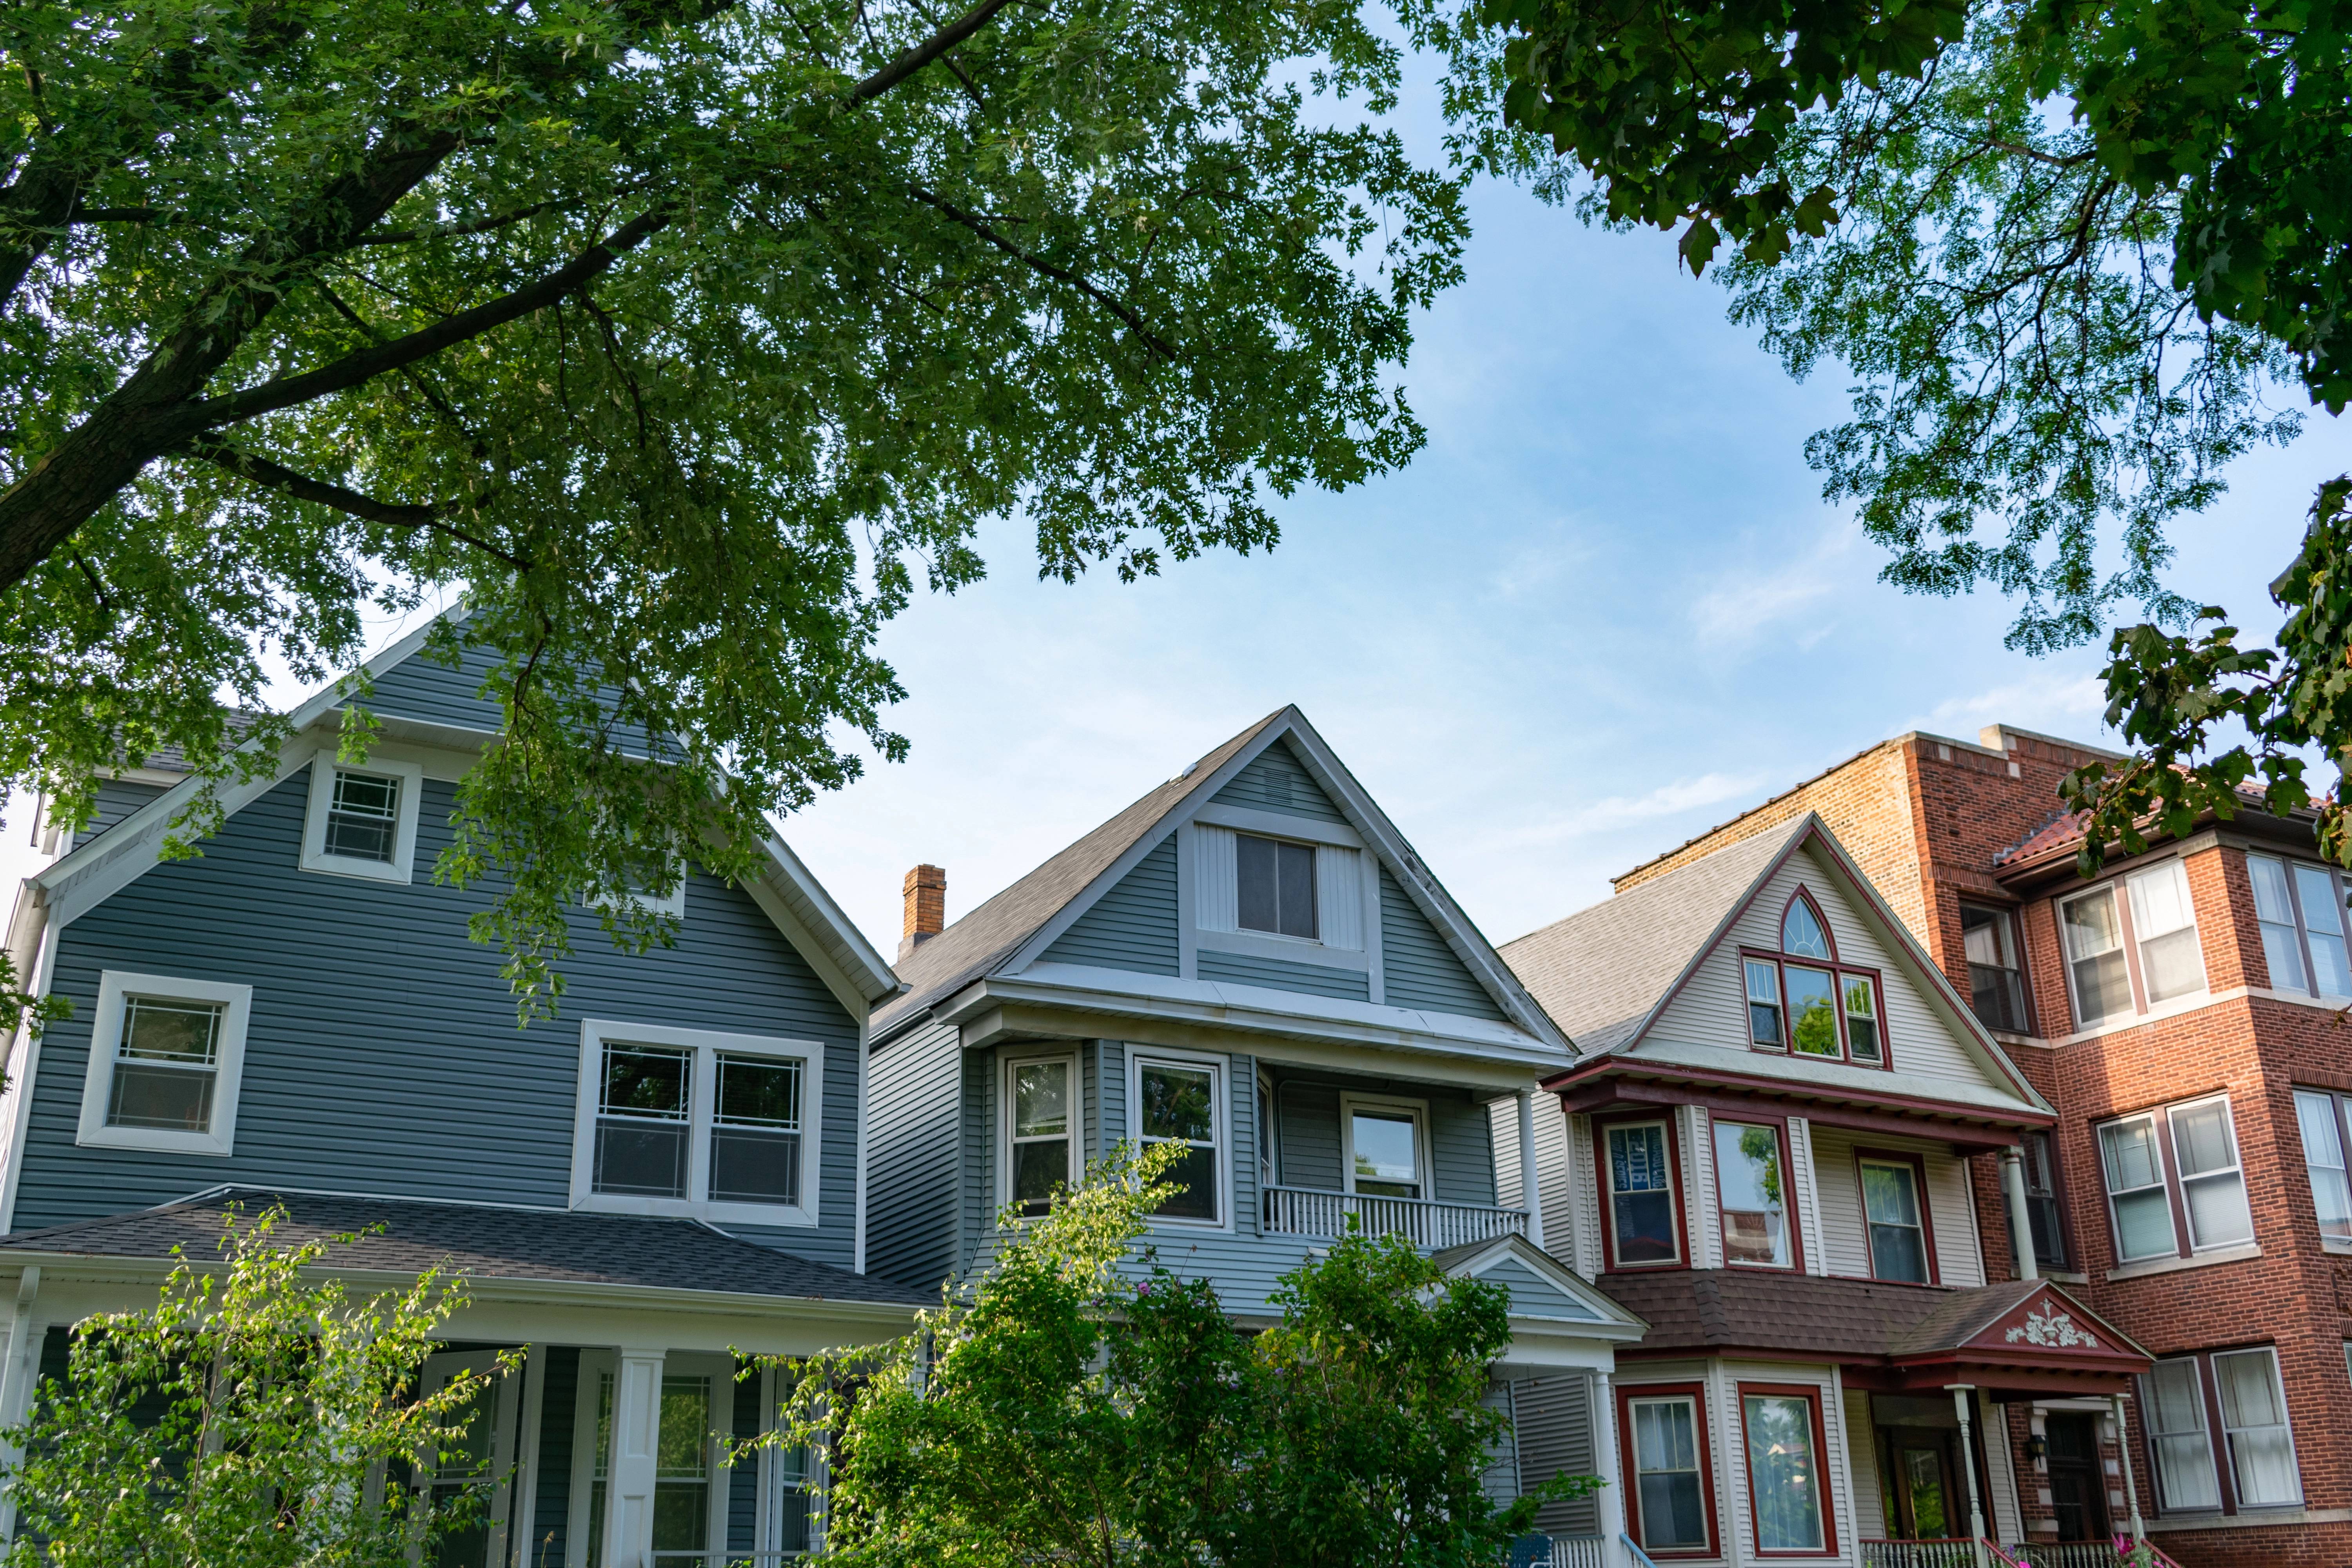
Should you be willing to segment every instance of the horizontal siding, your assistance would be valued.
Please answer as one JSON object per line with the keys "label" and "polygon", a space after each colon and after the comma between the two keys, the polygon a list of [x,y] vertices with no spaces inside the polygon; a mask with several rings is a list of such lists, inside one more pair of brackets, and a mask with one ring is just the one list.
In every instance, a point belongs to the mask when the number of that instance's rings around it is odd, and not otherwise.
{"label": "horizontal siding", "polygon": [[1492,1021],[1506,1021],[1504,1013],[1384,866],[1380,872],[1384,1001],[1389,1005],[1474,1017]]}
{"label": "horizontal siding", "polygon": [[1489,1120],[1481,1107],[1465,1098],[1430,1096],[1430,1115],[1433,1185],[1433,1197],[1442,1201],[1492,1205],[1496,1201],[1493,1144]]}
{"label": "horizontal siding", "polygon": [[[484,696],[485,687],[501,679],[502,657],[497,651],[477,644],[467,644],[454,668],[421,651],[374,679],[370,694],[358,703],[373,714],[408,718],[426,722],[495,732],[504,730],[503,709],[495,696]],[[610,731],[611,742],[630,755],[645,755],[649,748],[649,732],[639,726],[615,723]],[[602,694],[609,710],[621,695],[617,688],[606,687]]]}
{"label": "horizontal siding", "polygon": [[91,819],[76,835],[70,847],[76,849],[166,793],[166,786],[125,780],[103,780],[98,784]]}
{"label": "horizontal siding", "polygon": [[1070,925],[1042,955],[1044,961],[1115,968],[1173,977],[1180,973],[1176,838],[1172,832]]}
{"label": "horizontal siding", "polygon": [[[568,1203],[583,1019],[592,1017],[816,1040],[824,1043],[819,1227],[740,1227],[748,1237],[844,1268],[854,1262],[858,1025],[747,895],[705,876],[692,878],[678,946],[634,956],[617,952],[588,916],[575,921],[561,1017],[520,1029],[498,952],[468,940],[467,917],[488,907],[489,893],[434,886],[428,868],[447,840],[454,786],[427,781],[419,818],[416,880],[404,886],[299,870],[299,846],[308,790],[306,767],[231,817],[199,858],[158,865],[59,933],[55,989],[74,1001],[77,1016],[47,1032],[32,1098],[16,1226],[20,1230],[149,1206],[226,1182],[561,1206]],[[253,985],[235,1153],[228,1158],[75,1146],[99,977],[109,968]]]}
{"label": "horizontal siding", "polygon": [[1517,1496],[1518,1457],[1515,1431],[1510,1420],[1514,1393],[1509,1383],[1491,1383],[1479,1401],[1481,1407],[1503,1417],[1496,1441],[1488,1449],[1488,1464],[1481,1478],[1482,1487],[1491,1503],[1497,1508],[1507,1507]]}
{"label": "horizontal siding", "polygon": [[1339,1089],[1328,1083],[1278,1081],[1276,1090],[1276,1104],[1280,1113],[1279,1160],[1279,1184],[1336,1191],[1343,1188],[1344,1173],[1339,1117]]}
{"label": "horizontal siding", "polygon": [[957,1078],[961,1050],[954,1026],[933,1024],[913,1030],[873,1054],[869,1067],[868,1265],[874,1272],[915,1288],[931,1289],[957,1268]]}
{"label": "horizontal siding", "polygon": [[[1843,1401],[1844,1427],[1847,1439],[1844,1449],[1848,1460],[1859,1538],[1868,1542],[1890,1538],[1878,1468],[1874,1422],[1870,1410],[1870,1395],[1866,1392],[1847,1390]],[[2012,1533],[2001,1539],[2013,1541],[2019,1538]]]}
{"label": "horizontal siding", "polygon": [[[1512,1389],[1520,1483],[1523,1494],[1561,1476],[1573,1477],[1598,1473],[1593,1447],[1591,1380],[1584,1373],[1571,1373],[1519,1382]],[[1587,1497],[1547,1503],[1537,1513],[1536,1528],[1549,1534],[1595,1534],[1599,1529],[1597,1499]]]}
{"label": "horizontal siding", "polygon": [[1346,819],[1283,741],[1269,746],[1213,797],[1213,804],[1297,816],[1331,823],[1344,823]]}
{"label": "horizontal siding", "polygon": [[1428,1106],[1433,1198],[1444,1201],[1485,1205],[1496,1203],[1493,1138],[1486,1111],[1465,1094],[1432,1093],[1429,1086],[1370,1078],[1349,1079],[1330,1075],[1296,1075],[1276,1071],[1276,1102],[1279,1112],[1280,1184],[1344,1191],[1340,1117],[1341,1095],[1349,1093],[1421,1100]]}
{"label": "horizontal siding", "polygon": [[1344,1000],[1369,1001],[1369,978],[1365,972],[1309,963],[1298,963],[1203,948],[1196,953],[1196,974],[1202,981],[1249,985]]}
{"label": "horizontal siding", "polygon": [[1920,1140],[1856,1134],[1814,1122],[1809,1127],[1823,1253],[1829,1273],[1867,1278],[1871,1272],[1856,1159],[1857,1148],[1918,1153],[1926,1165],[1927,1214],[1933,1228],[1939,1284],[1969,1288],[1985,1283],[1965,1162],[1950,1154],[1948,1147]]}

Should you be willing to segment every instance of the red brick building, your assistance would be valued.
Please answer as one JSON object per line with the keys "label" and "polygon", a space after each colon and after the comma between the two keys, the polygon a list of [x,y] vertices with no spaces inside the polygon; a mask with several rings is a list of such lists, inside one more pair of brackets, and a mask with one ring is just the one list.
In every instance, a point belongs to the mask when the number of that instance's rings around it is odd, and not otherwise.
{"label": "red brick building", "polygon": [[[2052,1133],[2024,1135],[2029,1219],[2038,1267],[2158,1359],[2129,1403],[2128,1466],[2107,1415],[2059,1400],[2008,1405],[2009,1448],[2030,1538],[2085,1540],[2128,1528],[2127,1471],[2151,1541],[2183,1564],[2352,1564],[2352,1034],[2347,879],[2318,861],[2310,821],[2246,814],[2110,862],[2095,882],[2076,874],[2080,833],[2060,809],[2057,784],[2077,764],[2113,752],[1995,725],[1975,743],[1916,732],[1889,739],[1615,880],[1620,892],[1811,811],[1818,813],[2061,1117]],[[1988,1278],[2011,1271],[2011,1215],[1997,1157],[1972,1161]]]}

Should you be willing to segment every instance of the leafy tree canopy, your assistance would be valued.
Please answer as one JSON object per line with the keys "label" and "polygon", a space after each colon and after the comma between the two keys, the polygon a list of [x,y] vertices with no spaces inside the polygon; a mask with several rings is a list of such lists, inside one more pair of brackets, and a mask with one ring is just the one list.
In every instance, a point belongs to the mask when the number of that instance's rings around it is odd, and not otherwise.
{"label": "leafy tree canopy", "polygon": [[1504,1418],[1480,1405],[1492,1361],[1508,1345],[1507,1294],[1486,1281],[1454,1280],[1400,1238],[1348,1237],[1283,1281],[1279,1325],[1253,1337],[1236,1331],[1205,1280],[1185,1279],[1138,1248],[1149,1214],[1178,1188],[1165,1180],[1180,1151],[1164,1144],[1139,1158],[1123,1150],[1037,1221],[1003,1215],[992,1262],[905,1342],[797,1364],[796,1415],[765,1441],[835,1445],[827,1503],[828,1556],[845,1564],[913,1568],[944,1562],[1018,1568],[1042,1562],[1117,1563],[1144,1568],[1349,1568],[1375,1562],[1482,1568],[1499,1561],[1544,1499],[1588,1492],[1593,1478],[1562,1478],[1500,1510],[1481,1488]]}
{"label": "leafy tree canopy", "polygon": [[[613,897],[624,942],[667,934],[628,890],[667,891],[691,855],[724,876],[748,873],[762,819],[855,777],[863,748],[902,752],[880,715],[901,690],[874,641],[919,582],[948,590],[978,577],[977,526],[1015,514],[1034,524],[1043,572],[1066,579],[1098,563],[1129,577],[1209,549],[1270,547],[1275,497],[1356,483],[1406,460],[1423,434],[1395,382],[1413,310],[1460,277],[1462,173],[1416,164],[1377,117],[1393,102],[1402,56],[1355,0],[982,0],[960,13],[928,0],[156,0],[152,5],[10,6],[0,23],[0,781],[82,819],[100,772],[174,745],[215,781],[259,766],[285,725],[265,718],[238,759],[216,694],[258,707],[272,664],[315,681],[357,659],[363,611],[403,611],[462,588],[506,718],[501,740],[465,784],[445,877],[499,889],[477,934],[503,942],[527,1009],[552,1005],[568,909],[585,888]],[[178,829],[185,848],[211,824],[201,808]],[[657,736],[649,758],[612,737]]]}

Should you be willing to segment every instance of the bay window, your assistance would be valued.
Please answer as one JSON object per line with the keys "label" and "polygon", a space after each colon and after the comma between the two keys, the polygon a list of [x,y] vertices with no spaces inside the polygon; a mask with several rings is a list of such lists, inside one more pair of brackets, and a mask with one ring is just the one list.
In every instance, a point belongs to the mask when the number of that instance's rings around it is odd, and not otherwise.
{"label": "bay window", "polygon": [[1620,1388],[1620,1419],[1627,1470],[1632,1479],[1627,1500],[1631,1534],[1644,1551],[1655,1557],[1710,1555],[1713,1549],[1712,1510],[1701,1391],[1697,1384]]}
{"label": "bay window", "polygon": [[2165,1512],[2239,1511],[2301,1506],[2303,1496],[2276,1351],[2263,1345],[2164,1358],[2143,1379],[2143,1412],[2155,1468],[2158,1504]]}
{"label": "bay window", "polygon": [[1836,1551],[1823,1498],[1822,1457],[1827,1449],[1818,1387],[1742,1384],[1739,1392],[1754,1541],[1761,1554],[1827,1554]]}
{"label": "bay window", "polygon": [[1679,1263],[1683,1258],[1673,1175],[1672,1139],[1664,1121],[1611,1124],[1601,1130],[1601,1161],[1608,1198],[1606,1212],[1612,1266],[1622,1268]]}
{"label": "bay window", "polygon": [[2252,1243],[2253,1233],[2228,1097],[2216,1096],[2104,1122],[2096,1130],[2119,1264],[2197,1254]]}
{"label": "bay window", "polygon": [[815,1131],[822,1097],[822,1046],[805,1042],[592,1020],[583,1025],[581,1096],[574,1149],[572,1206],[605,1211],[775,1225],[814,1225],[818,1218]]}
{"label": "bay window", "polygon": [[1935,1270],[1925,1205],[1924,1178],[1921,1164],[1914,1155],[1857,1156],[1861,1189],[1874,1279],[1923,1284],[1935,1283]]}
{"label": "bay window", "polygon": [[1784,910],[1779,951],[1743,952],[1742,968],[1750,1047],[1876,1067],[1886,1065],[1883,1006],[1877,973],[1840,963],[1829,932],[1809,894],[1800,890]]}
{"label": "bay window", "polygon": [[1791,1266],[1792,1252],[1786,1214],[1786,1166],[1780,1129],[1775,1125],[1741,1123],[1719,1120],[1713,1122],[1714,1159],[1725,1260],[1727,1265],[1787,1268]]}
{"label": "bay window", "polygon": [[2345,883],[2332,868],[2250,854],[2247,864],[2272,989],[2327,997],[2352,997],[2352,962],[2347,962]]}
{"label": "bay window", "polygon": [[2352,1248],[2352,1169],[2347,1169],[2347,1152],[2352,1152],[2352,1097],[2331,1091],[2296,1089],[2294,1095],[2302,1149],[2323,1242]]}
{"label": "bay window", "polygon": [[2060,914],[2069,985],[2078,1026],[2088,1028],[2204,989],[2207,983],[2187,873],[2181,859],[2173,857],[2061,902]]}

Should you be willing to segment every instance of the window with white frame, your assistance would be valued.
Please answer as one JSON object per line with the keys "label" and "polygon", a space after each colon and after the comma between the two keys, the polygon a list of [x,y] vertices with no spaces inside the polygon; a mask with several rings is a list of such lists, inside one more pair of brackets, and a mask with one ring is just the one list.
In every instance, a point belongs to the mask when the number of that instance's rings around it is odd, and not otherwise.
{"label": "window with white frame", "polygon": [[1161,1219],[1223,1225],[1225,1213],[1223,1203],[1224,1100],[1222,1064],[1198,1058],[1172,1058],[1138,1054],[1132,1059],[1130,1088],[1135,1137],[1146,1147],[1173,1142],[1185,1147],[1166,1178],[1185,1187],[1154,1211]]}
{"label": "window with white frame", "polygon": [[2276,1351],[2264,1345],[2168,1358],[2158,1362],[2144,1378],[2144,1414],[2157,1479],[2159,1506],[2166,1512],[2241,1511],[2300,1506],[2303,1497]]}
{"label": "window with white frame", "polygon": [[331,749],[320,751],[313,762],[300,863],[306,870],[406,883],[412,879],[423,770],[420,764],[378,756],[358,764],[342,763]]}
{"label": "window with white frame", "polygon": [[1683,1258],[1673,1175],[1672,1142],[1664,1121],[1607,1124],[1601,1132],[1603,1177],[1607,1191],[1612,1263],[1618,1268],[1677,1263]]}
{"label": "window with white frame", "polygon": [[2068,979],[2078,1026],[2088,1027],[2204,990],[2207,983],[2186,868],[2177,857],[2161,861],[2063,901],[2060,907]]}
{"label": "window with white frame", "polygon": [[2352,1152],[2352,1097],[2336,1092],[2297,1089],[2294,1097],[2302,1149],[2320,1232],[2325,1243],[2352,1248],[2352,1169],[2347,1169],[2347,1152]]}
{"label": "window with white frame", "polygon": [[1348,1191],[1367,1195],[1415,1199],[1429,1197],[1426,1108],[1416,1102],[1342,1096],[1341,1110],[1348,1141],[1344,1160]]}
{"label": "window with white frame", "polygon": [[2253,1234],[2228,1097],[2216,1096],[2104,1122],[2097,1131],[2118,1262],[2127,1263],[2200,1253],[2251,1243]]}
{"label": "window with white frame", "polygon": [[2272,989],[2327,997],[2352,997],[2352,962],[2347,962],[2345,883],[2331,868],[2252,854],[2246,858]]}
{"label": "window with white frame", "polygon": [[573,1206],[783,1225],[814,1225],[817,1218],[816,1109],[822,1102],[822,1046],[816,1043],[592,1020],[583,1026],[581,1106],[574,1152]]}
{"label": "window with white frame", "polygon": [[79,1144],[225,1155],[232,1152],[252,992],[250,985],[108,970],[101,974],[77,1139]]}
{"label": "window with white frame", "polygon": [[1078,1068],[1075,1057],[1010,1058],[1004,1063],[1005,1154],[1003,1189],[1024,1217],[1049,1214],[1056,1190],[1079,1181]]}

